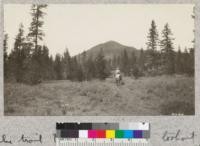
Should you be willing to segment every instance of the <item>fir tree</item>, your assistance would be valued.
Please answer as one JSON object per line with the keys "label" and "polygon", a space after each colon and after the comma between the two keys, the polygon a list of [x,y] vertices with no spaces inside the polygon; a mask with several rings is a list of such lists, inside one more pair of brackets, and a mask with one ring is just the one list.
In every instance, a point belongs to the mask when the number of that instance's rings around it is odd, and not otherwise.
{"label": "fir tree", "polygon": [[30,31],[28,35],[32,40],[34,43],[35,49],[37,48],[38,44],[38,40],[42,40],[42,38],[44,35],[44,34],[41,28],[42,28],[42,27],[44,23],[44,21],[42,20],[44,16],[45,12],[44,14],[43,9],[47,7],[47,5],[37,5],[33,4],[31,9],[31,13],[32,19],[31,25],[29,29],[29,31]]}
{"label": "fir tree", "polygon": [[[31,49],[32,52],[30,53],[32,54],[31,59],[29,63],[30,68],[29,72],[30,84],[36,84],[42,81],[43,76],[42,74],[43,70],[41,67],[40,63],[37,59],[37,57],[40,57],[42,52],[42,46],[40,46],[38,45],[38,41],[43,39],[44,34],[42,30],[42,27],[44,23],[43,19],[45,12],[44,14],[43,9],[47,7],[47,5],[37,5],[33,4],[31,8],[31,11],[32,21],[30,25],[28,36],[29,41]],[[34,46],[34,48],[31,47]],[[41,70],[38,70],[39,69]]]}
{"label": "fir tree", "polygon": [[3,46],[4,56],[4,79],[7,79],[8,77],[8,52],[7,54],[8,46],[8,34],[4,34]]}
{"label": "fir tree", "polygon": [[20,24],[18,33],[15,39],[14,46],[14,47],[10,54],[10,58],[9,60],[11,75],[17,82],[23,82],[24,66],[24,62],[26,58],[26,54],[24,53],[27,53],[23,50],[24,48],[25,42],[23,41],[25,41],[23,25],[21,24]]}
{"label": "fir tree", "polygon": [[157,52],[158,38],[158,34],[156,25],[154,20],[152,20],[151,25],[151,29],[150,27],[149,32],[147,38],[148,40],[146,44],[147,44],[147,52],[146,61],[147,69],[151,69],[149,70],[155,69],[153,70],[157,69],[158,65],[158,60],[159,62]]}
{"label": "fir tree", "polygon": [[175,71],[175,55],[173,45],[173,41],[174,39],[172,37],[172,32],[170,28],[169,27],[168,22],[164,27],[164,28],[162,32],[162,40],[160,42],[161,50],[163,59],[162,63],[164,70],[165,73],[169,74],[173,74]]}

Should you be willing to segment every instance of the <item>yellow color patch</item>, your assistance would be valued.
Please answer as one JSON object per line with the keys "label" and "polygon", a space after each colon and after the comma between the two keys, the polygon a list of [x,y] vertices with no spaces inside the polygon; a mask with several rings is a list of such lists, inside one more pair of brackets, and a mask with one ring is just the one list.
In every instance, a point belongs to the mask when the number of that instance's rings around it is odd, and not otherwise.
{"label": "yellow color patch", "polygon": [[115,130],[106,130],[106,138],[115,138]]}

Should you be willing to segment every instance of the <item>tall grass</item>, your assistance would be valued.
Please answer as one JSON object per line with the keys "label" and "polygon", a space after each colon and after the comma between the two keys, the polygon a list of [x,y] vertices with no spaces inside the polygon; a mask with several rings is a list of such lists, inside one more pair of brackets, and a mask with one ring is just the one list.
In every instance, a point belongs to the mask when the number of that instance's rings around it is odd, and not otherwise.
{"label": "tall grass", "polygon": [[180,76],[158,76],[156,77],[144,77],[136,80],[131,78],[124,78],[124,85],[120,86],[116,86],[114,80],[110,78],[104,81],[94,80],[87,82],[55,81],[47,82],[39,84],[40,85],[31,86],[23,84],[13,83],[4,83],[4,99],[5,115],[31,116],[54,115],[120,115],[162,115],[181,114],[190,115],[194,114],[194,80],[192,77]]}

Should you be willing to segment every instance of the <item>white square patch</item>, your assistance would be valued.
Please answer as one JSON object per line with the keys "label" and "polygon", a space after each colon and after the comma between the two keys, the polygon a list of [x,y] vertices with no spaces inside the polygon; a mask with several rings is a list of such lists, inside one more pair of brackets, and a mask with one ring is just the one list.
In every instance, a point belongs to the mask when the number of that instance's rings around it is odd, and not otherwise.
{"label": "white square patch", "polygon": [[88,130],[79,130],[79,138],[88,138]]}

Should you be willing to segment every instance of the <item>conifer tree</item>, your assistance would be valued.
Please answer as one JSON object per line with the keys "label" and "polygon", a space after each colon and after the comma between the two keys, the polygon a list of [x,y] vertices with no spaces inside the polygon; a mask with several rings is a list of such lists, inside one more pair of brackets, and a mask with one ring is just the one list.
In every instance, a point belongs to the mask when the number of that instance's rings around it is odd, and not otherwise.
{"label": "conifer tree", "polygon": [[42,76],[43,70],[40,63],[37,59],[38,56],[39,58],[42,54],[42,46],[38,45],[38,41],[43,39],[44,34],[42,30],[42,27],[44,23],[44,21],[42,20],[45,14],[43,11],[43,9],[47,7],[47,5],[39,5],[33,4],[31,8],[31,11],[32,21],[29,28],[28,38],[31,49],[31,53],[32,55],[30,60],[29,61],[29,79],[30,79],[29,83],[32,84],[36,84],[42,81],[43,75]]}
{"label": "conifer tree", "polygon": [[42,39],[44,35],[44,34],[41,28],[42,28],[42,27],[44,23],[44,21],[42,20],[45,14],[43,11],[43,9],[47,7],[47,5],[39,5],[33,4],[31,10],[32,21],[30,26],[29,31],[30,31],[28,35],[31,40],[34,44],[35,49],[36,49],[38,45],[38,41],[41,40],[42,40]]}
{"label": "conifer tree", "polygon": [[165,73],[169,74],[173,74],[175,71],[175,55],[173,46],[173,42],[174,38],[172,38],[172,32],[170,28],[169,27],[168,22],[164,27],[163,31],[162,32],[162,40],[160,42],[161,49],[162,55],[162,59],[163,59],[162,63],[164,70]]}
{"label": "conifer tree", "polygon": [[4,34],[3,47],[3,49],[4,53],[3,51],[4,55],[4,79],[7,79],[8,77],[8,52],[7,54],[8,46],[8,34]]}
{"label": "conifer tree", "polygon": [[26,58],[26,54],[25,54],[26,52],[22,49],[24,49],[25,41],[24,43],[25,39],[24,34],[24,29],[22,24],[20,24],[18,33],[15,39],[14,46],[14,47],[10,54],[10,60],[9,62],[10,66],[11,76],[15,78],[14,79],[18,82],[23,82],[24,66],[24,62]]}
{"label": "conifer tree", "polygon": [[159,62],[157,52],[158,40],[158,36],[157,27],[154,20],[152,20],[151,25],[151,29],[150,27],[149,32],[147,38],[148,40],[146,44],[147,46],[147,52],[146,61],[147,69],[155,69],[153,70],[157,69],[158,65],[158,60]]}

